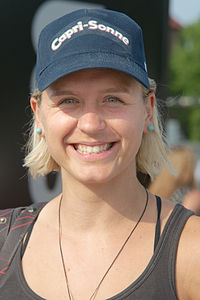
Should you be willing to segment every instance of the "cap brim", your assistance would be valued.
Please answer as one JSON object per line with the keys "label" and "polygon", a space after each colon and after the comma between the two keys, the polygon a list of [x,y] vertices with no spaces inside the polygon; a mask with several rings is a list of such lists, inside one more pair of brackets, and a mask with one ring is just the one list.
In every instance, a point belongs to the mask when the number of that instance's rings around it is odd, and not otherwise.
{"label": "cap brim", "polygon": [[141,67],[136,63],[128,58],[115,54],[111,53],[99,52],[92,53],[84,53],[76,55],[73,55],[73,59],[69,56],[62,57],[58,60],[51,64],[50,64],[40,73],[37,84],[37,88],[42,92],[54,82],[60,78],[73,72],[86,69],[95,68],[107,68],[117,70],[125,73],[133,77],[137,80],[143,85],[147,88],[150,88],[147,72]]}

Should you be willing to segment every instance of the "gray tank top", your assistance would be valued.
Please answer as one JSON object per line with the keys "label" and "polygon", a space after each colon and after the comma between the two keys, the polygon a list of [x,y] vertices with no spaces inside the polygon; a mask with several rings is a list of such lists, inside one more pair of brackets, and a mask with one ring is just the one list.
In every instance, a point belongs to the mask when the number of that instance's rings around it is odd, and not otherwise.
{"label": "gray tank top", "polygon": [[[160,239],[156,238],[157,240],[154,253],[144,272],[130,285],[124,291],[106,300],[170,300],[177,300],[175,281],[175,271],[176,255],[179,239],[184,226],[189,217],[194,213],[186,209],[178,203],[174,208],[165,226]],[[17,240],[20,240],[14,249],[7,249],[6,253],[3,245],[0,255],[0,300],[46,300],[33,292],[28,285],[24,277],[21,265],[22,245],[22,238],[20,234],[21,241],[18,236]],[[19,228],[28,226],[27,222],[31,223],[31,217],[34,221],[33,224],[42,206],[34,212],[30,213],[26,210],[17,220],[22,223],[13,226],[10,231],[11,233],[18,230]],[[7,252],[10,252],[10,257],[6,257]],[[3,215],[0,214],[0,223]],[[158,225],[156,229],[158,235]]]}

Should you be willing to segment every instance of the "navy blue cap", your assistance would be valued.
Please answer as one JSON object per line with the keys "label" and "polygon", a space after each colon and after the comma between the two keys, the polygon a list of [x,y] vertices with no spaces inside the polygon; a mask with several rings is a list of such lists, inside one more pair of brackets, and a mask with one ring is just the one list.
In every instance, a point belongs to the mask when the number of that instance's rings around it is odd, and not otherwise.
{"label": "navy blue cap", "polygon": [[121,71],[132,76],[148,89],[149,83],[143,42],[142,31],[140,27],[136,22],[126,15],[122,13],[105,9],[82,9],[73,12],[62,17],[47,25],[42,31],[39,38],[36,69],[36,86],[41,91],[45,90],[47,87],[60,78],[75,71],[92,68],[108,68]]}

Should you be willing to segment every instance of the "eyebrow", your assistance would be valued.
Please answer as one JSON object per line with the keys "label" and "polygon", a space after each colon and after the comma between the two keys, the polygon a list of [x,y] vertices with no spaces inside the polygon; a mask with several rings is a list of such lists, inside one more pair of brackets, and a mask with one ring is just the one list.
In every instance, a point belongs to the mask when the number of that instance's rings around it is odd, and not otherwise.
{"label": "eyebrow", "polygon": [[48,89],[47,93],[50,97],[54,97],[67,94],[75,94],[73,91],[69,90],[58,90],[60,89],[56,90],[53,89],[49,90]]}
{"label": "eyebrow", "polygon": [[114,88],[110,88],[103,90],[103,92],[110,93],[129,93],[129,89],[124,87],[122,88],[117,87],[117,89],[115,86]]}
{"label": "eyebrow", "polygon": [[[55,90],[53,89],[47,92],[48,93],[50,97],[54,97],[63,95],[67,94],[65,95],[74,95],[78,93],[71,90],[61,90],[57,89]],[[103,90],[99,91],[102,93],[129,93],[129,89],[124,87],[122,88],[117,87],[113,87],[111,88],[107,88]]]}

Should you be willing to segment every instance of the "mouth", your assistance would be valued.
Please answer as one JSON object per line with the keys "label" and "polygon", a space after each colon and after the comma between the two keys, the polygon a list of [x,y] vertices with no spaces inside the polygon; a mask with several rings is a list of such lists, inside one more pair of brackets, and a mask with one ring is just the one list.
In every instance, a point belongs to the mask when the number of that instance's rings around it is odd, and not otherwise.
{"label": "mouth", "polygon": [[76,151],[82,154],[99,154],[101,153],[109,150],[113,147],[114,143],[113,141],[113,143],[109,143],[98,145],[91,146],[87,145],[79,144],[74,144],[73,146]]}

